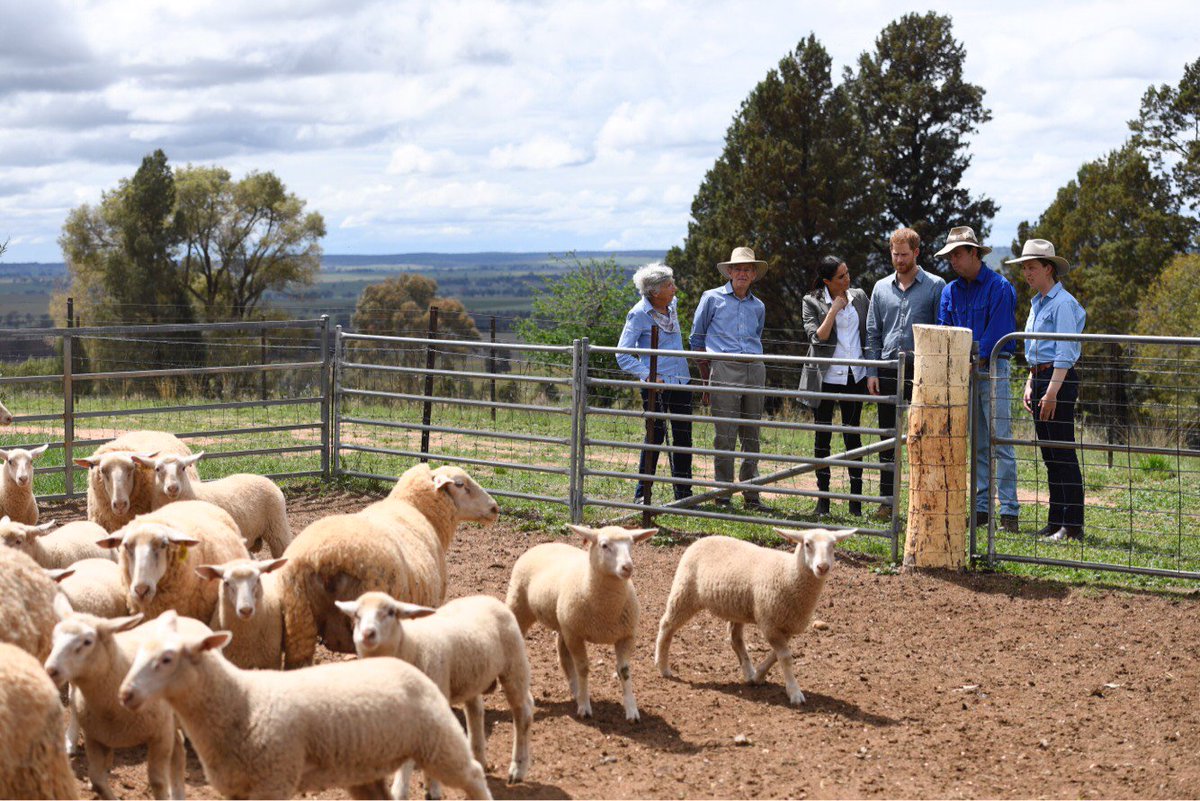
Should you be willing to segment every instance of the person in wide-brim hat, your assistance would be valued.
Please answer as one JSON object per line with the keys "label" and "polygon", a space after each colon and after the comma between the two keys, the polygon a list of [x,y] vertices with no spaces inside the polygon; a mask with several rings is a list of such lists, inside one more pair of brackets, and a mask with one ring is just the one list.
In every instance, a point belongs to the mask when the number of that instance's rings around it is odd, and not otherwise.
{"label": "person in wide-brim hat", "polygon": [[992,248],[981,244],[972,228],[968,226],[958,226],[952,228],[947,238],[945,246],[934,254],[938,257],[945,256],[957,247],[970,246],[979,249],[981,257],[991,252]]}
{"label": "person in wide-brim hat", "polygon": [[1070,272],[1074,268],[1066,258],[1056,255],[1054,245],[1049,241],[1042,239],[1029,239],[1024,243],[1021,256],[1016,258],[1005,260],[1005,264],[1016,264],[1033,260],[1038,260],[1054,264],[1056,276],[1061,276]]}
{"label": "person in wide-brim hat", "polygon": [[756,271],[755,280],[761,279],[768,269],[768,262],[756,258],[754,252],[750,247],[738,247],[733,249],[729,260],[716,265],[719,272],[727,279],[732,279],[730,269],[733,265],[750,264],[754,266]]}

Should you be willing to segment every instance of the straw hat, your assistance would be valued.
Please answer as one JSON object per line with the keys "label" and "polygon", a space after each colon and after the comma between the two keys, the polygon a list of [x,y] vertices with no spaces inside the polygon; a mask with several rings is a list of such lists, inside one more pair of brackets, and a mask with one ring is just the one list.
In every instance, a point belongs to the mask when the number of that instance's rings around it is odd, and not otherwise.
{"label": "straw hat", "polygon": [[963,246],[972,246],[980,249],[980,256],[985,255],[991,252],[992,248],[984,246],[980,244],[973,229],[968,226],[960,226],[952,228],[947,238],[945,246],[934,255],[940,257],[950,253],[953,249]]}
{"label": "straw hat", "polygon": [[730,267],[737,264],[753,264],[756,269],[755,281],[759,279],[766,273],[768,266],[766,261],[756,259],[753,250],[747,247],[738,247],[733,249],[729,261],[718,263],[716,268],[726,279],[731,279]]}
{"label": "straw hat", "polygon": [[1037,259],[1051,262],[1056,265],[1056,275],[1063,275],[1071,271],[1073,267],[1066,258],[1055,255],[1054,245],[1049,241],[1042,239],[1029,239],[1024,243],[1021,256],[1004,262],[1006,264],[1014,264]]}

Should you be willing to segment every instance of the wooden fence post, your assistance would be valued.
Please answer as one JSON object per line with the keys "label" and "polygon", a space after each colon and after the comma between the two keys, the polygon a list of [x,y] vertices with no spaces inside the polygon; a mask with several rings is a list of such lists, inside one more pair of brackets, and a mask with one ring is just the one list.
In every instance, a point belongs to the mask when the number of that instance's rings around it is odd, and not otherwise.
{"label": "wooden fence post", "polygon": [[910,472],[909,512],[903,565],[907,568],[962,568],[966,562],[966,537],[969,484],[968,439],[970,405],[969,382],[972,337],[970,329],[922,325],[914,327],[915,363],[913,396],[908,419],[908,441]]}

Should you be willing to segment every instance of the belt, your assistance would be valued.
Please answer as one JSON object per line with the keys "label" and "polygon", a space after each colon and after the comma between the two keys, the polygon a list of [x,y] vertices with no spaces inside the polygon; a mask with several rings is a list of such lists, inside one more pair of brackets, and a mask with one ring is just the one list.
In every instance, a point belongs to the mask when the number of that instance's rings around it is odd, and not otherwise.
{"label": "belt", "polygon": [[1040,364],[1031,365],[1030,370],[1032,374],[1038,374],[1054,368],[1054,363],[1044,363]]}

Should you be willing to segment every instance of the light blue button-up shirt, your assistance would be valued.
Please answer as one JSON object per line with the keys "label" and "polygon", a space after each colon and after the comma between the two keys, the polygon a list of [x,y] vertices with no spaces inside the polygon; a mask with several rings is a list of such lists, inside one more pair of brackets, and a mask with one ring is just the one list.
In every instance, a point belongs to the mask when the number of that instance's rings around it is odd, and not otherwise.
{"label": "light blue button-up shirt", "polygon": [[727,282],[724,286],[704,291],[695,313],[690,339],[691,349],[715,353],[763,354],[761,338],[765,323],[765,305],[749,291],[745,298],[739,299],[733,291],[732,282]]}
{"label": "light blue button-up shirt", "polygon": [[[867,341],[864,345],[864,358],[890,360],[895,359],[900,352],[912,353],[914,349],[913,326],[917,324],[937,324],[939,307],[945,282],[942,278],[918,268],[913,282],[906,291],[900,287],[894,272],[876,283],[872,292],[866,327]],[[868,368],[868,375],[877,377],[877,368]]]}
{"label": "light blue button-up shirt", "polygon": [[[619,348],[651,348],[651,330],[655,323],[650,314],[653,305],[644,298],[630,309],[618,342]],[[691,378],[686,358],[658,356],[657,361],[657,374],[666,384],[687,384]],[[618,354],[616,358],[621,369],[643,381],[649,378],[650,355],[636,356],[629,354]],[[684,350],[681,329],[669,334],[660,329],[658,348],[665,350]],[[676,313],[676,298],[667,307],[673,317]]]}
{"label": "light blue button-up shirt", "polygon": [[[1086,311],[1059,281],[1045,296],[1039,294],[1032,297],[1030,313],[1024,331],[1034,333],[1057,333],[1078,334],[1083,332],[1086,322]],[[1026,339],[1025,344],[1025,358],[1030,366],[1052,363],[1055,368],[1070,368],[1079,360],[1082,343],[1069,341]]]}

